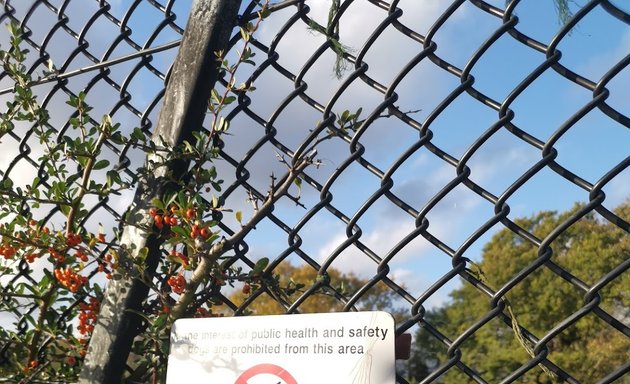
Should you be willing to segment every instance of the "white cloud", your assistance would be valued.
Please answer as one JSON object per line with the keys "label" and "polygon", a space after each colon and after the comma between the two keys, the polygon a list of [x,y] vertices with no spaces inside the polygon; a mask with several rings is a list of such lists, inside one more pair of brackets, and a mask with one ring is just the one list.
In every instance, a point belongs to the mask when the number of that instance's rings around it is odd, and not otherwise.
{"label": "white cloud", "polygon": [[[387,86],[404,65],[414,56],[422,51],[422,45],[408,38],[390,25],[368,52],[366,59],[370,67],[367,74]],[[282,38],[278,44],[279,64],[297,74],[318,47],[326,41],[321,34],[308,31],[303,21],[298,21]],[[387,17],[387,12],[372,4],[362,4],[358,6],[350,6],[341,18],[340,25],[341,42],[352,48],[356,55],[374,28]],[[390,134],[389,125],[404,126],[394,118],[376,122],[359,141],[370,151],[370,158],[379,161],[408,147],[410,136],[416,132],[406,126],[409,135]],[[308,126],[314,127],[317,119],[322,117],[303,102],[298,100],[299,108],[290,107],[282,113],[274,125],[278,132],[276,138],[294,150],[306,138],[305,133]],[[426,69],[411,71],[396,91],[401,95],[401,102],[409,109],[419,109],[430,102],[443,86],[440,80],[430,74]],[[254,92],[251,96],[253,100],[252,110],[268,112],[261,117],[267,118],[276,108],[292,87],[289,80],[273,74],[274,69],[268,69],[255,84],[261,93]],[[335,55],[329,49],[307,73],[304,79],[309,84],[306,93],[324,105],[342,82],[332,76],[332,64]],[[362,116],[367,116],[375,106],[383,100],[382,94],[355,80],[335,105],[335,111],[340,112],[345,109],[354,110],[360,106],[365,107]],[[443,3],[438,1],[416,2],[409,1],[399,5],[404,11],[402,21],[414,28],[428,29],[432,22],[445,8]],[[323,183],[334,170],[333,166],[341,165],[350,154],[347,144],[335,145],[341,141],[335,139],[319,144],[319,155],[326,163],[317,170],[311,168],[307,172]],[[249,181],[263,191],[268,184],[268,178],[272,171],[277,175],[278,166],[274,159],[274,148],[266,146],[246,165],[251,177]],[[245,153],[264,133],[261,128],[245,123],[246,133],[242,127],[232,126],[234,135],[226,138],[226,152],[231,153]],[[279,12],[263,22],[257,39],[269,44],[293,8],[288,11]],[[309,2],[311,11],[308,15],[321,23],[326,23],[330,1]],[[433,92],[419,92],[417,84],[422,84],[422,88]],[[347,177],[352,182],[361,182],[359,178]],[[355,171],[345,170],[345,174],[357,175]],[[278,89],[278,92],[268,93],[267,89]],[[378,129],[382,134],[371,134]],[[255,59],[260,62],[261,52]],[[300,129],[294,129],[297,121]]]}
{"label": "white cloud", "polygon": [[609,209],[613,209],[619,205],[625,202],[630,196],[630,169],[626,168],[626,170],[618,175],[606,185],[605,185],[603,189],[607,196],[604,205],[606,205]]}
{"label": "white cloud", "polygon": [[[397,225],[393,222],[386,222],[382,227],[369,231],[358,240],[362,243],[378,256],[385,257],[390,250],[401,240],[413,230],[413,226],[408,223]],[[354,245],[350,245],[336,258],[332,265],[333,267],[345,272],[352,272],[360,276],[365,278],[373,276],[377,271],[378,264],[372,260],[362,251]],[[400,253],[395,256],[395,260],[399,263],[407,260],[413,255],[416,262],[431,247],[428,243],[420,241],[413,241],[402,249]],[[325,261],[342,243],[348,239],[343,232],[337,234],[328,239],[327,242],[322,245],[317,254],[317,259],[320,263]]]}
{"label": "white cloud", "polygon": [[[431,234],[454,249],[460,247],[465,238],[493,215],[490,205],[482,205],[483,199],[462,185],[452,191],[428,213],[430,224],[428,230]],[[414,282],[409,292],[418,295],[452,267],[450,258],[420,235],[400,249],[389,264],[393,276],[404,282]],[[398,178],[403,180],[394,186],[393,193],[420,211],[429,200],[456,176],[455,167],[440,161],[436,163],[432,154],[423,153],[408,161],[408,167],[402,170]],[[415,229],[413,217],[391,204],[375,204],[358,223],[364,232],[360,240],[380,257],[384,257],[403,239]],[[511,175],[514,168],[527,168],[537,160],[534,155],[522,146],[515,146],[499,140],[498,145],[492,145],[480,151],[472,167],[475,181],[484,186],[497,182],[505,184],[505,177]],[[339,255],[332,265],[344,271],[352,271],[363,277],[372,277],[377,271],[377,264],[352,244]],[[344,228],[341,224],[317,253],[317,261],[324,261],[347,239]],[[448,300],[448,289],[443,289],[428,301],[425,306],[437,306]],[[473,247],[471,253],[479,251]],[[466,255],[476,259],[477,255]],[[416,279],[409,279],[414,274]]]}

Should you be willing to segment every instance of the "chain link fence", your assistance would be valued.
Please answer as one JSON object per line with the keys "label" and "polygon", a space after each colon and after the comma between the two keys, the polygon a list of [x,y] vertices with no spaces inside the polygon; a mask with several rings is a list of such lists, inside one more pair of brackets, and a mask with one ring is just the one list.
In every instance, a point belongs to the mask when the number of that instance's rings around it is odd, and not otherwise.
{"label": "chain link fence", "polygon": [[[626,242],[630,227],[628,216],[615,209],[627,196],[629,127],[627,94],[630,14],[626,5],[613,1],[551,2],[457,0],[452,2],[376,1],[309,2],[286,0],[271,5],[272,13],[252,40],[256,64],[238,76],[257,87],[253,93],[240,93],[228,116],[232,126],[223,143],[217,170],[223,180],[222,201],[249,217],[290,161],[310,147],[317,149],[318,166],[306,169],[296,185],[231,253],[229,262],[251,271],[262,256],[270,258],[268,272],[287,264],[311,269],[323,277],[332,269],[358,274],[365,282],[353,291],[342,290],[340,281],[317,279],[294,300],[280,303],[287,313],[297,312],[324,285],[345,311],[372,306],[366,299],[380,285],[397,298],[392,305],[401,312],[396,334],[424,332],[425,338],[441,346],[444,358],[423,357],[427,370],[419,377],[400,364],[397,382],[440,382],[455,371],[471,382],[534,382],[528,372],[545,371],[542,381],[591,382],[575,376],[570,367],[555,364],[552,346],[585,317],[595,317],[626,353],[630,347],[630,329],[627,296],[614,306],[605,306],[607,288],[628,278],[630,257],[587,282],[556,258],[557,240],[590,215],[622,232]],[[73,111],[64,102],[84,89],[96,115],[108,114],[123,126],[124,134],[151,133],[162,103],[170,67],[179,48],[191,2],[142,0],[132,1],[4,1],[0,21],[17,21],[32,52],[29,73],[44,73],[34,88],[51,115],[51,128],[62,134]],[[543,269],[583,299],[562,321],[538,333],[515,321],[521,303],[506,300],[513,289],[527,286]],[[505,377],[489,377],[464,350],[486,326],[499,322],[498,340],[517,337],[529,354]],[[521,243],[535,250],[535,256],[498,285],[490,286],[479,266],[483,246],[494,234],[506,229]],[[21,134],[9,133],[0,142],[1,176],[19,183],[42,173],[37,144],[26,126]],[[468,285],[488,304],[482,316],[469,319],[455,334],[426,314],[450,302],[449,292]],[[93,200],[82,226],[114,228],[133,198],[130,191]],[[117,170],[133,184],[145,154],[135,148],[110,145],[108,150]],[[516,219],[542,210],[567,208],[575,201],[583,203],[542,235]],[[25,333],[38,306],[26,299],[18,312],[1,314],[2,325]],[[227,290],[219,293],[228,305],[227,314],[240,314],[271,293],[263,288],[243,302],[236,302]],[[14,275],[1,277],[3,288],[23,283],[37,284],[39,273],[23,261]],[[630,364],[626,361],[592,382],[627,382]],[[239,230],[239,221],[226,214],[219,219],[226,237]],[[612,53],[602,53],[610,36],[627,36]],[[254,19],[254,2],[243,4],[239,23]],[[14,92],[9,79],[0,74],[0,98]],[[0,365],[4,364],[12,340],[0,340]],[[352,127],[340,125],[344,111],[354,114],[360,110]],[[60,211],[52,207],[46,219],[51,224],[60,221]],[[59,311],[56,317],[62,322],[76,302]],[[237,28],[229,45],[233,47],[239,37]],[[604,25],[610,34],[596,35]]]}
{"label": "chain link fence", "polygon": [[[69,119],[77,114],[65,102],[85,91],[87,100],[99,116],[108,115],[125,127],[125,135],[129,135],[134,128],[149,134],[159,110],[167,74],[180,42],[188,10],[180,4],[141,1],[130,4],[110,4],[106,2],[61,2],[37,1],[17,2],[3,1],[1,18],[4,31],[0,42],[5,50],[9,48],[9,33],[4,27],[11,22],[17,22],[23,32],[24,46],[31,52],[25,64],[35,80],[33,88],[40,98],[41,106],[51,112],[48,126],[60,141],[70,128]],[[19,131],[11,131],[2,137],[2,181],[9,179],[19,187],[27,189],[34,177],[39,176],[43,187],[50,190],[54,186],[47,182],[45,163],[39,161],[44,152],[34,133],[35,126],[20,122]],[[3,270],[2,283],[6,307],[13,311],[2,313],[2,328],[24,334],[35,325],[33,318],[39,314],[39,303],[27,295],[14,301],[16,293],[25,286],[36,285],[44,279],[42,263],[30,265],[23,259],[17,269]],[[82,219],[81,226],[95,232],[100,225],[111,235],[131,201],[132,193],[123,190],[121,194],[89,199],[87,205],[88,214]],[[104,151],[123,179],[132,183],[136,176],[133,172],[142,162],[145,155],[130,145],[122,147],[105,142]],[[54,309],[53,316],[61,327],[76,325],[75,313],[81,304],[82,299]],[[44,204],[39,208],[42,212],[49,210],[42,223],[53,228],[63,226],[64,221],[59,206]],[[8,357],[14,345],[5,332],[0,348],[0,364],[10,364]],[[4,71],[0,76],[3,105],[14,90],[13,83]],[[87,274],[91,280],[98,279],[98,264],[92,264]],[[67,166],[81,172],[79,164],[69,159]],[[102,247],[101,260],[105,257],[108,248]],[[104,174],[97,177],[105,180]]]}

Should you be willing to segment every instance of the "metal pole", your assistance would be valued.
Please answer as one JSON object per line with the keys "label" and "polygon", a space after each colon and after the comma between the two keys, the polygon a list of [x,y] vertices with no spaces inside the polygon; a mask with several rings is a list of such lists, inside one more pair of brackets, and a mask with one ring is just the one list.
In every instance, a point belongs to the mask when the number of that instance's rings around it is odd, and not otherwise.
{"label": "metal pole", "polygon": [[[217,80],[218,70],[214,52],[225,49],[238,14],[241,0],[195,0],[193,5],[179,51],[172,68],[165,95],[163,104],[152,139],[159,144],[161,139],[170,145],[177,145],[183,140],[191,137],[191,133],[201,127],[207,108],[210,92]],[[79,379],[79,383],[87,384],[106,383],[120,383],[134,338],[137,334],[142,319],[129,310],[140,310],[142,302],[148,296],[148,287],[140,281],[123,276],[119,279],[111,280],[106,292]],[[163,155],[160,160],[170,165],[161,166],[154,171],[149,179],[140,181],[132,204],[130,217],[137,218],[138,225],[126,225],[120,242],[128,257],[135,257],[138,251],[145,247],[149,249],[145,271],[152,277],[161,256],[159,249],[161,240],[142,228],[149,224],[147,220],[149,205],[153,198],[159,198],[170,188],[164,181],[169,174],[177,175],[180,168],[188,165],[169,161]]]}

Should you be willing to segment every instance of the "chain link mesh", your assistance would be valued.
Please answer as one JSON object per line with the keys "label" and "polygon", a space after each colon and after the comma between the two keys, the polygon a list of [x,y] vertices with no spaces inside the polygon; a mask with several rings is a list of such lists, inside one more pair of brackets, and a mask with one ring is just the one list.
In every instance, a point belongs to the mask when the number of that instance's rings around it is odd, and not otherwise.
{"label": "chain link mesh", "polygon": [[[34,91],[39,97],[41,105],[51,113],[49,125],[60,141],[69,127],[68,122],[75,112],[66,102],[83,91],[87,94],[86,102],[94,107],[94,117],[108,115],[121,124],[125,135],[129,135],[135,126],[149,135],[157,117],[169,68],[176,54],[187,16],[187,6],[175,2],[139,1],[125,5],[101,1],[85,2],[33,1],[19,2],[3,1],[0,19],[3,26],[11,22],[17,22],[24,33],[25,46],[31,52],[25,64],[35,80]],[[39,160],[43,151],[34,134],[34,128],[23,123],[19,128],[3,136],[0,146],[2,153],[0,174],[3,180],[9,179],[22,188],[28,187],[35,176],[41,177],[44,189],[53,187],[46,180],[46,168]],[[132,189],[116,195],[86,200],[86,208],[89,212],[80,225],[95,233],[101,223],[110,237],[132,199]],[[144,154],[130,144],[123,147],[107,142],[103,151],[105,155],[126,180],[133,181],[136,176],[134,172],[144,162]],[[39,313],[38,302],[27,298],[21,301],[21,306],[12,313],[2,313],[2,327],[24,334],[32,327],[32,319]],[[35,285],[42,279],[42,265],[32,267],[23,259],[14,274],[5,274],[2,278],[3,291],[10,288],[14,290],[22,284]],[[81,302],[73,302],[55,309],[52,315],[63,328]],[[63,226],[64,220],[58,207],[43,204],[41,210],[50,209],[42,224],[53,228]],[[0,76],[0,93],[3,103],[14,90],[11,80],[4,71]],[[12,341],[3,339],[0,346],[0,363],[7,364]],[[5,29],[0,42],[4,49],[8,49],[8,33]],[[88,273],[89,279],[98,279],[96,265]],[[78,164],[69,159],[68,168],[74,167],[79,171]],[[101,259],[108,249],[102,248]],[[104,175],[98,175],[96,179],[105,179]],[[10,300],[10,296],[3,296],[3,300]]]}
{"label": "chain link mesh", "polygon": [[[286,165],[312,147],[321,163],[306,170],[297,185],[234,251],[230,261],[252,269],[258,257],[270,257],[270,272],[284,262],[312,268],[322,277],[330,267],[367,276],[367,283],[353,293],[339,289],[339,282],[319,278],[294,302],[281,302],[287,312],[299,312],[301,305],[323,285],[349,310],[363,307],[366,293],[383,282],[397,297],[406,314],[396,333],[424,330],[445,349],[448,360],[435,367],[421,382],[436,382],[449,370],[461,371],[473,382],[491,382],[459,348],[491,321],[503,322],[508,338],[517,335],[532,357],[500,382],[516,381],[539,364],[565,382],[582,382],[565,367],[554,364],[549,345],[586,316],[594,316],[630,343],[628,317],[600,307],[604,288],[628,274],[630,258],[588,284],[554,258],[554,241],[589,214],[626,232],[630,230],[628,221],[613,210],[613,198],[627,181],[630,162],[627,150],[629,121],[622,91],[630,56],[624,53],[596,66],[581,55],[577,45],[590,42],[582,27],[596,14],[627,34],[630,13],[611,1],[591,1],[579,7],[564,24],[548,36],[535,27],[537,18],[523,2],[454,1],[421,5],[412,1],[342,1],[332,13],[330,2],[285,1],[272,5],[273,13],[255,36],[256,65],[239,80],[256,85],[254,93],[237,93],[238,101],[229,114],[232,129],[222,144],[221,162],[216,165],[225,182],[221,198],[230,206],[250,216]],[[19,21],[30,47],[39,54],[28,70],[38,73],[53,62],[57,71],[40,81],[36,88],[57,123],[70,117],[57,107],[84,88],[95,109],[128,127],[139,127],[149,134],[157,115],[169,69],[182,34],[189,5],[182,1],[161,2],[149,0],[129,2],[81,1],[5,1],[0,21]],[[508,292],[544,269],[582,296],[584,302],[545,334],[535,334],[514,320],[513,308],[520,306],[507,300]],[[528,265],[496,287],[489,287],[477,265],[483,242],[505,227],[538,253]],[[473,285],[489,304],[485,317],[472,319],[457,335],[445,335],[442,326],[424,318],[428,310],[448,300],[448,292],[461,285]],[[25,136],[10,135],[0,144],[7,155],[2,163],[2,177],[19,179],[24,172],[40,173],[35,145]],[[583,204],[543,236],[522,225],[515,217],[552,207],[565,196]],[[96,200],[84,225],[116,221],[130,200],[129,194]],[[112,153],[130,178],[143,158],[129,147]],[[345,109],[353,113],[362,107],[359,123],[350,130],[339,125],[339,118]],[[600,382],[612,382],[627,375],[630,365],[625,364],[596,379]],[[241,305],[223,297],[237,315],[260,297],[271,293],[262,289]],[[239,229],[239,223],[225,214],[220,225],[228,236]],[[569,108],[556,102],[560,86],[571,89]],[[13,279],[36,282],[26,264]],[[253,2],[242,9],[241,23],[253,18]],[[9,83],[0,76],[0,94],[12,92]],[[523,208],[528,193],[539,199],[537,205]],[[18,319],[36,310],[36,306],[26,306],[23,313],[10,314]],[[595,114],[600,131],[585,130]],[[400,383],[408,383],[401,370],[397,378]],[[26,320],[17,322],[19,330],[26,330]],[[421,267],[405,270],[411,262]],[[555,17],[551,1],[548,16]],[[602,160],[607,151],[616,155]],[[11,343],[0,346],[6,352]]]}

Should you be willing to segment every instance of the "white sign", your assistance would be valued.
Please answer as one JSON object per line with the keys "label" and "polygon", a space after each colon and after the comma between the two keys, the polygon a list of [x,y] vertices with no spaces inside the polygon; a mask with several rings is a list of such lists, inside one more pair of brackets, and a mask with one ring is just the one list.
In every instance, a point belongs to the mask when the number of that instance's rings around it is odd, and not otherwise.
{"label": "white sign", "polygon": [[349,312],[345,313],[309,314],[192,319],[181,319],[174,323],[171,334],[171,345],[167,374],[167,384],[190,384],[191,380],[197,383],[246,384],[395,384],[395,336],[394,321],[391,315],[385,312]]}

